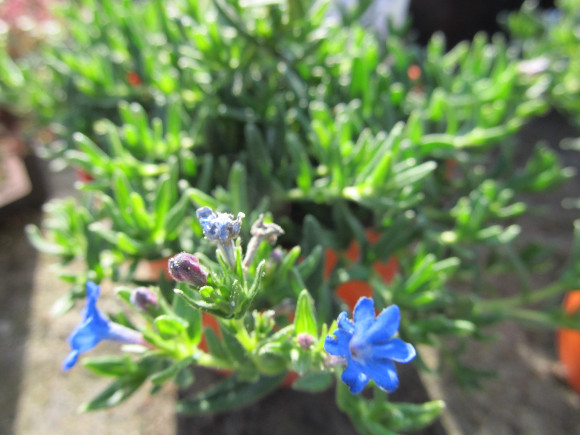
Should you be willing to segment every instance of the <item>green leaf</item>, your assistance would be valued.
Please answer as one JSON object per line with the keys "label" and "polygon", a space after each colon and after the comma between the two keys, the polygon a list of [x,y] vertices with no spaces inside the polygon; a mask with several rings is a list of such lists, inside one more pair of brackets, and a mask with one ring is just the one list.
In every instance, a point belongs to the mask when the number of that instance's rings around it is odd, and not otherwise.
{"label": "green leaf", "polygon": [[417,165],[412,166],[409,168],[401,171],[394,175],[390,181],[393,185],[401,188],[418,181],[424,178],[436,169],[437,165],[434,161],[428,161],[427,162]]}
{"label": "green leaf", "polygon": [[281,278],[285,277],[292,268],[298,259],[300,255],[301,250],[299,246],[295,246],[286,254],[281,263],[278,269],[277,273]]}
{"label": "green leaf", "polygon": [[198,208],[199,207],[207,206],[215,210],[218,208],[219,204],[212,196],[207,194],[201,190],[196,188],[191,188],[187,191],[190,198]]}
{"label": "green leaf", "polygon": [[147,232],[151,231],[153,226],[153,222],[150,214],[146,207],[145,201],[141,195],[134,191],[133,190],[130,194],[131,209],[136,222],[139,228]]}
{"label": "green leaf", "polygon": [[243,347],[235,336],[227,330],[220,321],[220,328],[224,349],[228,355],[228,359],[240,363],[241,365],[249,363],[248,359],[248,355]]}
{"label": "green leaf", "polygon": [[[251,286],[248,290],[245,298],[243,301],[243,306],[237,314],[238,317],[246,313],[244,312],[249,306],[256,295],[261,289],[262,280],[263,280],[266,261],[262,260],[258,265],[256,269],[254,281]],[[238,255],[237,259],[241,259],[241,255]]]}
{"label": "green leaf", "polygon": [[62,255],[66,254],[66,249],[62,246],[56,243],[53,243],[47,240],[42,234],[40,230],[36,225],[28,224],[25,228],[26,234],[29,240],[36,249],[42,252],[52,255]]}
{"label": "green leaf", "polygon": [[187,215],[190,210],[190,199],[187,195],[183,195],[179,200],[168,212],[165,218],[164,225],[165,234],[170,238],[173,238],[175,232],[180,228],[184,221]]}
{"label": "green leaf", "polygon": [[421,429],[434,421],[441,413],[445,407],[444,401],[439,400],[435,400],[421,404],[385,402],[374,408],[371,413],[370,418],[381,422],[391,430],[396,431],[409,431]]}
{"label": "green leaf", "polygon": [[183,334],[187,330],[188,326],[188,322],[178,317],[167,315],[162,315],[157,317],[154,322],[160,334],[165,338],[171,338],[179,336]]}
{"label": "green leaf", "polygon": [[202,331],[202,315],[200,311],[187,303],[183,297],[173,297],[173,310],[177,316],[188,321],[188,325],[187,332],[192,344],[196,345],[201,341]]}
{"label": "green leaf", "polygon": [[294,321],[295,331],[296,334],[305,333],[309,334],[316,339],[318,336],[317,323],[312,299],[308,291],[305,288],[300,294],[298,299]]}
{"label": "green leaf", "polygon": [[320,265],[322,260],[323,254],[323,248],[319,245],[314,248],[306,258],[297,266],[297,269],[303,279],[308,278],[314,271],[320,270]]}
{"label": "green leaf", "polygon": [[269,377],[262,377],[254,382],[245,382],[239,379],[237,375],[233,375],[221,382],[212,386],[200,394],[191,398],[180,401],[177,405],[177,413],[193,416],[227,411],[250,404],[257,401],[277,389],[287,374],[285,372],[278,375]]}
{"label": "green leaf", "polygon": [[231,359],[224,347],[222,342],[212,327],[206,326],[204,329],[204,336],[207,346],[209,353],[215,357],[225,361],[231,361]]}
{"label": "green leaf", "polygon": [[241,162],[235,162],[230,171],[228,184],[228,188],[230,195],[231,202],[230,206],[236,213],[239,212],[250,213],[247,189],[247,175],[245,167]]}
{"label": "green leaf", "polygon": [[83,366],[94,373],[103,376],[110,376],[119,377],[136,371],[136,366],[126,354],[121,356],[109,356],[85,358],[82,361]]}
{"label": "green leaf", "polygon": [[150,378],[151,382],[155,385],[162,385],[169,380],[174,377],[178,375],[181,370],[187,367],[191,364],[193,360],[193,356],[191,356],[172,364],[165,369],[154,374]]}
{"label": "green leaf", "polygon": [[145,372],[138,372],[140,373],[133,374],[119,378],[111,384],[96,397],[91,401],[80,406],[79,411],[83,412],[110,408],[115,406],[122,402],[132,395],[143,383],[147,377]]}
{"label": "green leaf", "polygon": [[333,381],[333,375],[327,372],[318,371],[316,372],[311,372],[301,377],[293,382],[292,387],[294,389],[311,393],[315,393],[324,391],[330,387]]}
{"label": "green leaf", "polygon": [[165,217],[171,206],[171,187],[170,185],[171,181],[170,177],[166,174],[160,178],[156,191],[155,195],[153,212],[155,217],[156,229],[157,231],[160,230],[165,222]]}
{"label": "green leaf", "polygon": [[59,317],[65,314],[71,310],[75,305],[75,300],[79,297],[73,292],[69,292],[62,296],[57,299],[52,306],[50,312],[53,317]]}

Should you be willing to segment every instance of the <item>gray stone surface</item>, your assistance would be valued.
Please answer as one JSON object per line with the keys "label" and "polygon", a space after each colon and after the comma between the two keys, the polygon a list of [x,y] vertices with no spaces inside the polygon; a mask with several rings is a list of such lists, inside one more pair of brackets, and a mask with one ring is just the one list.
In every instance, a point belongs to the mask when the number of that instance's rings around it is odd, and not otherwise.
{"label": "gray stone surface", "polygon": [[[1,223],[0,230],[0,340],[0,435],[43,435],[123,434],[164,435],[174,434],[176,425],[174,411],[175,391],[169,387],[150,399],[147,386],[121,406],[109,411],[79,414],[77,408],[105,388],[109,380],[90,375],[80,364],[69,372],[63,373],[60,367],[69,349],[65,339],[80,319],[80,307],[58,319],[53,319],[49,312],[54,301],[67,290],[51,268],[52,258],[35,252],[23,234],[25,223],[40,221],[40,214],[31,211],[16,215]],[[66,172],[50,175],[52,197],[59,197],[71,194],[75,174]],[[102,343],[91,353],[95,355],[117,352],[118,345],[111,343]]]}

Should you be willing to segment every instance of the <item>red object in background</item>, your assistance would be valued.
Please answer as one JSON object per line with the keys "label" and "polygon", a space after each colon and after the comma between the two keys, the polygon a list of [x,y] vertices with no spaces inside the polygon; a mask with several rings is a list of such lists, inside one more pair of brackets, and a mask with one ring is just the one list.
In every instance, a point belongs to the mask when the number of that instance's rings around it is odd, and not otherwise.
{"label": "red object in background", "polygon": [[82,182],[90,182],[94,180],[94,177],[88,172],[82,169],[76,168],[75,171],[78,180]]}
{"label": "red object in background", "polygon": [[6,0],[0,3],[0,20],[5,21],[10,26],[15,26],[17,21],[22,17],[27,17],[33,20],[35,23],[43,21],[51,18],[48,5],[52,1],[48,0]]}
{"label": "red object in background", "polygon": [[138,86],[142,84],[142,82],[138,74],[134,72],[128,72],[126,76],[127,81],[130,85],[134,86]]}
{"label": "red object in background", "polygon": [[444,161],[444,176],[446,180],[452,180],[456,171],[458,167],[458,161],[452,158],[450,158]]}
{"label": "red object in background", "polygon": [[[221,338],[221,332],[219,328],[219,324],[217,318],[209,313],[203,311],[202,316],[202,328],[209,327]],[[209,350],[205,336],[205,334],[202,334],[201,343],[200,341],[199,348],[205,352],[208,352]]]}
{"label": "red object in background", "polygon": [[[580,392],[580,331],[564,328],[558,329],[558,349],[559,359],[565,370],[566,378],[567,382],[575,391]],[[566,313],[572,314],[580,308],[580,290],[576,290],[568,293],[563,302],[563,306]]]}
{"label": "red object in background", "polygon": [[421,70],[419,66],[417,65],[411,65],[408,69],[407,74],[410,80],[415,81],[419,80],[421,77]]}
{"label": "red object in background", "polygon": [[[340,284],[335,291],[335,294],[349,306],[352,310],[361,297],[372,297],[373,293],[370,284],[364,281],[358,280],[353,280]],[[386,284],[391,283],[398,270],[399,266],[398,259],[394,256],[383,262],[377,261],[373,264],[373,268],[383,279]],[[326,249],[325,256],[324,277],[328,280],[338,261],[338,255],[333,249]],[[357,243],[353,241],[344,253],[345,257],[353,261],[357,261],[360,257],[360,249]],[[371,244],[376,243],[381,235],[371,230],[367,230],[366,233],[367,238]]]}
{"label": "red object in background", "polygon": [[373,293],[372,288],[368,282],[364,281],[356,280],[352,280],[343,283],[339,285],[335,291],[335,294],[350,307],[351,311],[361,297],[372,297]]}

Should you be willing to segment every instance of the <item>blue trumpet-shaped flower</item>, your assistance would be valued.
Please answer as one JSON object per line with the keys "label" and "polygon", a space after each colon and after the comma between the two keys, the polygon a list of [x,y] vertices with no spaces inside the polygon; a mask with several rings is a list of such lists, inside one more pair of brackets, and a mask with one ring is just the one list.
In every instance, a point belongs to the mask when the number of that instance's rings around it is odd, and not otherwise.
{"label": "blue trumpet-shaped flower", "polygon": [[87,294],[87,303],[82,313],[83,319],[79,325],[75,328],[68,338],[68,341],[72,349],[65,359],[62,367],[65,371],[71,368],[75,365],[80,354],[92,349],[102,340],[110,340],[122,343],[131,344],[146,344],[141,333],[109,320],[96,306],[100,293],[100,287],[92,282],[88,282],[86,286]]}
{"label": "blue trumpet-shaped flower", "polygon": [[374,303],[373,299],[362,297],[357,303],[353,312],[354,322],[347,318],[347,312],[342,312],[338,317],[338,328],[333,332],[333,336],[327,336],[324,345],[325,350],[330,354],[344,358],[347,362],[347,366],[342,375],[341,379],[349,386],[351,393],[359,394],[371,379],[382,389],[388,392],[395,391],[400,383],[394,362],[406,363],[411,361],[416,355],[415,349],[412,345],[394,337],[399,328],[400,320],[400,309],[396,304],[385,309],[375,319]]}

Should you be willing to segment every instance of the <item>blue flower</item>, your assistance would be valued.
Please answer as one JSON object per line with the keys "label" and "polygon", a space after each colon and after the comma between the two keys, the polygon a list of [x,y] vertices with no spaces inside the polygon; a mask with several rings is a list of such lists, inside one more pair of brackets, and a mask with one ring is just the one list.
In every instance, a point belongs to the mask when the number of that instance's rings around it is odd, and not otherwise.
{"label": "blue flower", "polygon": [[235,220],[232,214],[215,212],[209,207],[201,207],[196,212],[197,217],[202,227],[205,236],[210,240],[215,241],[223,245],[227,244],[231,241],[238,237],[241,229],[241,221],[244,216],[244,213],[239,213]]}
{"label": "blue flower", "polygon": [[76,363],[79,355],[93,348],[102,340],[110,340],[128,344],[146,344],[140,333],[110,320],[96,307],[100,292],[100,287],[92,282],[88,282],[86,286],[87,294],[87,304],[83,311],[83,319],[79,325],[75,328],[68,338],[68,341],[72,349],[65,359],[63,363],[62,369],[66,371],[73,367]]}
{"label": "blue flower", "polygon": [[347,318],[347,312],[342,312],[338,317],[338,328],[333,332],[333,336],[327,336],[324,345],[325,350],[330,354],[344,358],[347,362],[347,366],[343,373],[341,379],[350,387],[350,392],[356,394],[361,393],[371,378],[382,389],[388,392],[396,390],[399,384],[399,380],[394,362],[406,363],[411,361],[416,355],[415,349],[412,345],[394,337],[399,328],[400,320],[400,309],[396,304],[385,309],[375,319],[374,303],[373,299],[362,297],[357,303],[353,312],[354,322]]}
{"label": "blue flower", "polygon": [[245,215],[240,212],[235,220],[232,214],[215,212],[209,207],[202,207],[196,210],[197,217],[202,227],[205,237],[210,240],[218,242],[218,249],[220,249],[229,265],[235,268],[236,260],[236,255],[233,240],[238,237],[241,229],[242,219]]}

